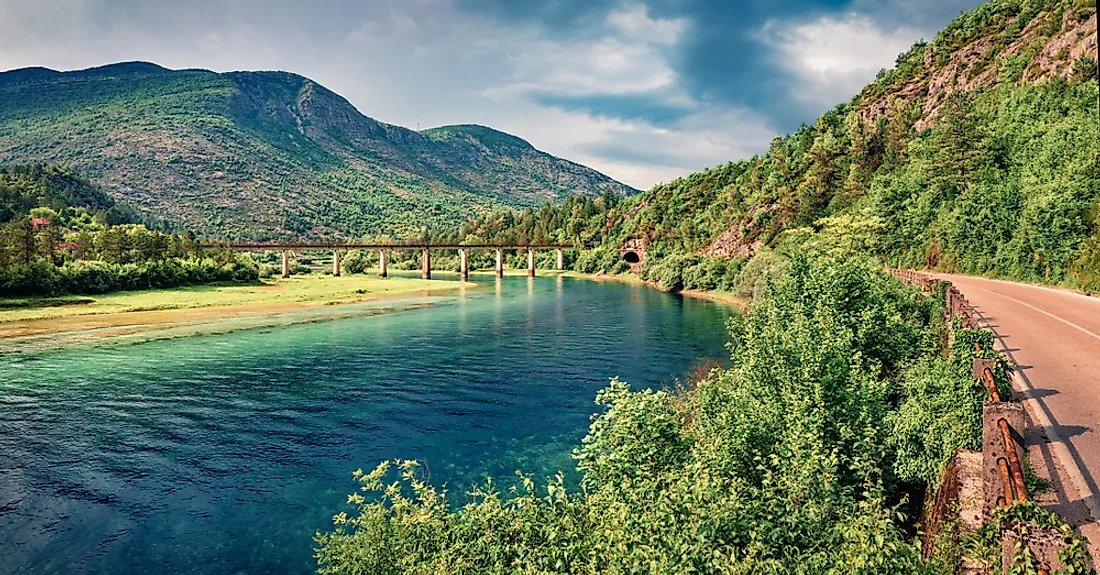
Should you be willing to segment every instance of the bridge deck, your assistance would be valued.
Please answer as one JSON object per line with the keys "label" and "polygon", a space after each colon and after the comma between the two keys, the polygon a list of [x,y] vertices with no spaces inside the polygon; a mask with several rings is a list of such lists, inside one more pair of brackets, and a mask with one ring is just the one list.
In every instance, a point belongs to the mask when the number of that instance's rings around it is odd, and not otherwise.
{"label": "bridge deck", "polygon": [[272,251],[295,250],[369,249],[507,249],[570,249],[576,246],[570,243],[531,243],[527,244],[519,243],[372,243],[346,242],[203,242],[202,247],[208,249],[215,249],[221,247],[226,247],[233,250],[268,250]]}

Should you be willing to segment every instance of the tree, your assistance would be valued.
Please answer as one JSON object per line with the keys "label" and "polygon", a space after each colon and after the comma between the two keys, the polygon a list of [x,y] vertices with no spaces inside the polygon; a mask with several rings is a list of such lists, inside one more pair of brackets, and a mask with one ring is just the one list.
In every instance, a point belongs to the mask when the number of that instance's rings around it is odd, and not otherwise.
{"label": "tree", "polygon": [[958,190],[966,186],[976,175],[979,169],[985,162],[985,155],[982,145],[984,130],[976,111],[973,97],[966,93],[959,91],[949,95],[940,113],[940,120],[935,132],[936,151],[932,165],[933,178],[942,188]]}

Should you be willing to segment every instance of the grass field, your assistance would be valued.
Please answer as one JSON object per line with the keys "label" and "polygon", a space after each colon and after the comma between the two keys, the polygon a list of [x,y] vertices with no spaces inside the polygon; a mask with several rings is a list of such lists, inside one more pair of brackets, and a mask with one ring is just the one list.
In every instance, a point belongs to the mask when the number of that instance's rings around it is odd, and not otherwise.
{"label": "grass field", "polygon": [[304,305],[319,305],[362,301],[383,296],[450,289],[470,285],[458,281],[430,280],[399,276],[382,279],[371,275],[347,275],[342,277],[320,276],[297,276],[286,279],[267,280],[250,284],[216,284],[169,289],[111,293],[97,296],[74,296],[41,300],[15,299],[0,299],[0,323],[69,318],[83,316],[221,307],[259,309],[266,305],[276,309]]}

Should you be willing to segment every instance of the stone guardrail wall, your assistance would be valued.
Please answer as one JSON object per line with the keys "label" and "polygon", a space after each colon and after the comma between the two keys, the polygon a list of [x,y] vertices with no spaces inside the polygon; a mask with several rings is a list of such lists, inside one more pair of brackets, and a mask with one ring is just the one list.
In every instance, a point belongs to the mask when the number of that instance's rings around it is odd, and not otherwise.
{"label": "stone guardrail wall", "polygon": [[[974,359],[973,376],[990,394],[983,407],[982,453],[959,451],[944,471],[942,482],[930,505],[926,505],[922,522],[925,534],[924,551],[926,556],[931,555],[935,537],[947,521],[957,520],[963,530],[975,531],[990,520],[994,509],[1029,500],[1024,477],[1021,454],[1025,454],[1023,442],[1025,423],[1024,407],[1020,403],[1001,400],[993,372],[993,359]],[[1034,525],[1025,530],[1025,541],[1017,541],[1020,537],[1016,531],[1002,527],[1002,573],[1010,573],[1013,561],[1021,549],[1027,549],[1035,560],[1038,575],[1047,575],[1062,568],[1058,553],[1064,546],[1062,532]],[[945,300],[947,319],[952,328],[980,330],[978,313],[957,288],[928,274],[907,270],[889,270],[893,275],[929,294],[942,294]],[[963,572],[982,573],[981,567],[968,567]],[[976,351],[982,351],[980,344],[975,344]]]}

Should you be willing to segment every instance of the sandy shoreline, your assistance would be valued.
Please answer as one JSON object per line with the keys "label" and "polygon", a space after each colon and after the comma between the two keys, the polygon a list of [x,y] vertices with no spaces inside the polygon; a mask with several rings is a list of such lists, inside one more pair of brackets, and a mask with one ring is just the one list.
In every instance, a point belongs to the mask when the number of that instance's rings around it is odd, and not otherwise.
{"label": "sandy shoreline", "polygon": [[439,295],[471,287],[459,285],[428,289],[400,291],[389,293],[371,294],[349,299],[293,302],[276,301],[230,305],[214,305],[171,309],[89,313],[64,317],[48,317],[0,321],[0,347],[12,341],[54,335],[82,333],[95,338],[109,338],[151,331],[199,325],[227,319],[250,319],[279,316],[296,312],[331,309],[332,314],[317,314],[307,321],[349,315],[340,307],[391,299]]}
{"label": "sandy shoreline", "polygon": [[588,275],[580,274],[565,274],[570,276],[597,281],[617,281],[625,283],[644,286],[667,293],[675,293],[687,297],[716,301],[742,309],[747,307],[748,301],[733,295],[720,292],[711,292],[699,290],[684,290],[677,292],[670,292],[654,282],[645,281],[635,277],[599,274]]}
{"label": "sandy shoreline", "polygon": [[[162,331],[168,333],[209,324],[214,331],[218,331],[214,324],[234,319],[261,325],[266,317],[275,322],[282,316],[304,314],[288,323],[319,321],[380,311],[352,309],[352,305],[391,299],[440,295],[480,285],[471,281],[463,285],[448,285],[433,289],[411,289],[386,293],[366,294],[349,298],[331,298],[314,301],[269,301],[229,305],[193,305],[170,309],[114,311],[106,310],[59,317],[50,316],[21,319],[0,319],[0,350],[9,346],[46,341],[55,336],[71,339],[94,340],[131,337],[146,333]],[[659,285],[628,276],[590,275],[571,272],[551,274],[595,281],[614,281],[643,286],[664,291]],[[678,293],[686,297],[712,300],[744,309],[746,302],[730,295],[702,291],[686,290]]]}

